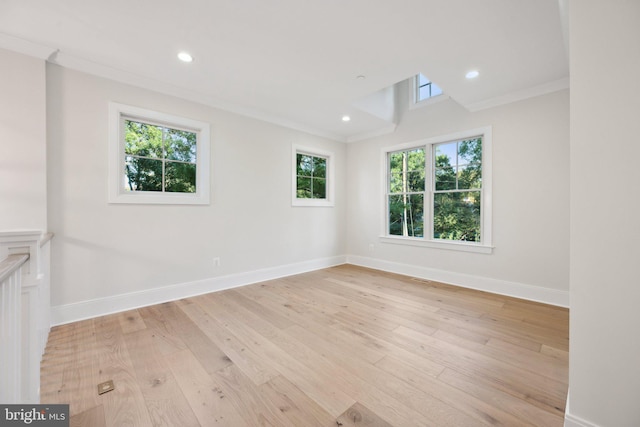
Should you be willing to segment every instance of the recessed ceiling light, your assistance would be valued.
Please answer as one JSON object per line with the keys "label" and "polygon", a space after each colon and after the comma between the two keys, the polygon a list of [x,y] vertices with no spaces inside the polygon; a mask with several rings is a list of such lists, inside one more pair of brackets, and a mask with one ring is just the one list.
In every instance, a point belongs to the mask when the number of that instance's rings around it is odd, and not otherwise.
{"label": "recessed ceiling light", "polygon": [[362,75],[359,75],[357,76],[356,77],[357,80],[362,80],[366,79],[366,76]]}
{"label": "recessed ceiling light", "polygon": [[467,72],[465,76],[468,79],[473,79],[479,76],[479,72],[476,70],[472,70],[468,72]]}
{"label": "recessed ceiling light", "polygon": [[346,115],[345,115],[343,116],[342,117],[342,121],[347,122],[351,120],[350,116]]}
{"label": "recessed ceiling light", "polygon": [[193,61],[193,57],[188,53],[183,51],[183,52],[178,53],[178,57],[181,61],[186,62],[188,63]]}

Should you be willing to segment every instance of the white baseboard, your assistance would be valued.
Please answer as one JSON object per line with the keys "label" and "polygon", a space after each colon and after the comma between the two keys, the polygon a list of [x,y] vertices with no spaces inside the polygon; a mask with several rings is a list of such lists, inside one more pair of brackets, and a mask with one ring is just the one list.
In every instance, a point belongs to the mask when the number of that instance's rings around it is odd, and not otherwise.
{"label": "white baseboard", "polygon": [[414,277],[446,283],[468,288],[540,302],[563,307],[569,307],[569,292],[553,289],[496,279],[453,272],[437,269],[394,262],[367,257],[348,255],[347,263]]}
{"label": "white baseboard", "polygon": [[161,303],[217,291],[239,287],[255,283],[326,268],[346,263],[346,256],[338,256],[328,258],[313,260],[252,271],[162,287],[79,302],[51,307],[51,320],[52,326],[59,325]]}
{"label": "white baseboard", "polygon": [[574,416],[567,412],[565,414],[565,418],[564,427],[598,427],[597,425],[589,422],[578,417]]}
{"label": "white baseboard", "polygon": [[242,286],[348,263],[352,264],[429,280],[434,280],[459,286],[565,307],[569,306],[569,293],[552,289],[430,268],[392,262],[373,258],[357,256],[337,256],[321,259],[308,261],[196,281],[84,301],[52,307],[51,316],[52,326],[59,325],[179,299]]}

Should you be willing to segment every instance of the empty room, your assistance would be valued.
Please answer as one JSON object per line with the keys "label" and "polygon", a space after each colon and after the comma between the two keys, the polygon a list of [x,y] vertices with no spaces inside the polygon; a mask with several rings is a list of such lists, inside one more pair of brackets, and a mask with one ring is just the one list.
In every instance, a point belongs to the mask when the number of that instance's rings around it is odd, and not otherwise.
{"label": "empty room", "polygon": [[634,193],[640,129],[640,1],[573,0],[241,1],[0,1],[0,8],[0,425],[135,426],[501,426],[631,427],[640,425],[640,309],[638,198]]}

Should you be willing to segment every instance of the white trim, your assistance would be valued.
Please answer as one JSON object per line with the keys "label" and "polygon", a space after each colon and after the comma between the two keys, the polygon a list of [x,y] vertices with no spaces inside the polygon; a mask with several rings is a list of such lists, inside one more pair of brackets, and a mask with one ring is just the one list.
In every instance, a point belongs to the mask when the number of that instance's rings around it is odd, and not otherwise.
{"label": "white trim", "polygon": [[550,93],[569,88],[569,77],[561,79],[529,88],[509,93],[504,95],[481,101],[464,105],[465,108],[472,112],[474,112],[507,104]]}
{"label": "white trim", "polygon": [[488,254],[492,253],[494,247],[492,246],[483,245],[472,242],[452,241],[433,239],[427,239],[410,237],[406,237],[389,235],[385,236],[379,236],[380,243],[384,243],[434,248],[448,250]]}
{"label": "white trim", "polygon": [[[118,103],[109,102],[109,139],[108,198],[109,203],[124,204],[190,204],[205,205],[210,203],[210,127],[209,123],[194,120],[177,116]],[[139,119],[143,121],[161,123],[168,126],[193,130],[197,132],[196,175],[196,193],[140,192],[126,192],[123,188],[122,172],[124,168],[124,133],[122,122],[123,117]]]}
{"label": "white trim", "polygon": [[564,427],[599,427],[598,425],[585,420],[581,418],[571,414],[570,407],[570,388],[567,392],[567,397],[565,409]]}
{"label": "white trim", "polygon": [[1,33],[0,34],[0,48],[1,48],[43,60],[46,60],[58,51],[56,48],[37,43],[34,43],[27,40]]}
{"label": "white trim", "polygon": [[429,97],[422,100],[418,100],[418,80],[419,74],[418,74],[410,78],[409,91],[410,89],[409,100],[409,110],[413,110],[435,104],[450,99],[450,96],[444,93],[443,89],[432,81],[430,82],[436,85],[442,92],[441,94]]}
{"label": "white trim", "polygon": [[392,125],[386,126],[379,129],[368,132],[361,133],[348,137],[345,142],[349,143],[356,142],[369,139],[380,136],[386,135],[395,132],[397,125],[393,123]]}
{"label": "white trim", "polygon": [[340,142],[346,142],[346,137],[307,126],[279,116],[262,111],[221,101],[213,96],[149,78],[127,71],[118,69],[61,52],[59,52],[51,63],[67,68],[141,88],[154,91],[192,101],[254,119],[273,124]]}
{"label": "white trim", "polygon": [[117,295],[58,306],[52,307],[51,318],[52,326],[59,325],[147,306],[213,292],[239,287],[256,283],[344,264],[347,256],[334,256],[336,257],[325,258],[284,265],[242,273],[210,278],[192,282],[178,284],[124,294]]}
{"label": "white trim", "polygon": [[569,307],[569,292],[509,281],[484,277],[432,268],[400,263],[367,257],[348,255],[346,263],[380,270],[454,285],[466,288],[474,289],[502,295],[564,307]]}
{"label": "white trim", "polygon": [[[313,207],[333,207],[335,204],[335,165],[334,167],[335,157],[333,152],[321,150],[315,148],[305,147],[296,144],[292,144],[292,178],[291,185],[292,191],[291,195],[292,199],[292,206]],[[326,199],[305,199],[297,198],[297,154],[304,154],[313,156],[326,158],[326,170],[325,174],[326,184]]]}
{"label": "white trim", "polygon": [[598,425],[587,421],[581,418],[575,416],[571,414],[567,410],[565,413],[564,427],[599,427]]}
{"label": "white trim", "polygon": [[[492,253],[492,127],[486,126],[478,128],[447,134],[381,148],[381,212],[382,210],[380,236],[381,242],[416,246],[435,247],[444,249],[483,253]],[[427,147],[428,159],[427,174],[432,175],[432,152],[431,147],[436,144],[467,139],[476,136],[482,136],[482,201],[481,205],[482,243],[478,244],[459,242],[447,242],[431,238],[433,215],[431,211],[431,202],[425,209],[425,238],[408,238],[400,236],[393,236],[388,234],[388,208],[387,204],[388,154],[392,152],[401,151],[423,146]],[[431,197],[433,191],[429,190],[425,192],[425,204],[427,201],[427,193]]]}

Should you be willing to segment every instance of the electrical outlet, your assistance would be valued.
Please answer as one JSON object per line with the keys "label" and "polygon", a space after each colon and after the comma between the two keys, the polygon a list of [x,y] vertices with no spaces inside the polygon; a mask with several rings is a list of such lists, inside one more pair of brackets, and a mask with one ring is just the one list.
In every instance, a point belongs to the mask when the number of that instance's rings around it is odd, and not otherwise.
{"label": "electrical outlet", "polygon": [[374,252],[375,249],[374,244],[369,244],[369,250],[370,252]]}
{"label": "electrical outlet", "polygon": [[214,257],[213,260],[213,266],[215,267],[219,267],[220,265],[220,257]]}

